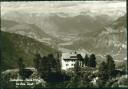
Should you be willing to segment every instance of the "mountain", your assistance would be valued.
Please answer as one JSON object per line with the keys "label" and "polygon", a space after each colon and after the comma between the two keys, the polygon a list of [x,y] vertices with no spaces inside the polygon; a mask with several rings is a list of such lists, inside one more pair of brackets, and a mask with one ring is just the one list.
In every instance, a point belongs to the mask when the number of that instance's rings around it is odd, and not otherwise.
{"label": "mountain", "polygon": [[[10,28],[11,28],[15,31],[13,31],[15,33],[19,32],[19,34],[23,34],[21,33],[24,32],[24,35],[29,37],[30,34],[36,34],[31,36],[33,38],[40,41],[40,42],[44,42],[50,45],[54,48],[60,49],[60,51],[64,51],[77,50],[84,50],[89,52],[92,53],[92,52],[98,55],[101,55],[102,57],[107,54],[111,54],[113,55],[115,59],[119,59],[120,60],[126,57],[126,38],[127,34],[126,27],[126,15],[122,16],[112,17],[106,14],[98,15],[94,16],[90,14],[82,12],[79,15],[71,16],[69,14],[63,13],[51,13],[47,15],[48,14],[41,13],[37,13],[17,12],[8,12],[10,13],[6,13],[3,17],[3,19],[14,21],[21,25],[21,26],[17,25],[5,30],[11,32],[13,32],[11,30],[9,31]],[[26,32],[27,26],[29,27],[28,32]],[[41,30],[35,30],[35,27],[39,29]],[[25,26],[23,26],[22,27],[23,22]],[[22,28],[25,30],[20,30]],[[46,34],[47,35],[42,35],[42,34]],[[117,18],[116,20],[113,18]],[[35,26],[34,28],[31,26]],[[22,20],[19,19],[23,18],[22,19]],[[35,33],[39,32],[38,33],[38,34]],[[39,33],[40,35],[40,36],[38,35]]]}
{"label": "mountain", "polygon": [[82,14],[75,16],[72,17],[70,16],[63,17],[57,14],[51,14],[51,17],[50,15],[48,20],[47,20],[49,23],[50,24],[49,27],[47,27],[47,31],[49,31],[49,36],[50,35],[52,35],[52,33],[50,33],[51,29],[48,28],[51,28],[52,28],[57,37],[62,40],[59,44],[58,44],[60,48],[65,48],[73,50],[75,48],[77,49],[82,48],[89,51],[89,50],[94,48],[95,46],[96,38],[97,38],[96,36],[104,30],[105,30],[105,27],[110,25],[110,24],[114,21],[109,19],[109,16],[105,15],[94,17],[92,17],[92,16],[85,13],[83,14],[82,12]]}
{"label": "mountain", "polygon": [[116,57],[114,58],[118,60],[123,60],[127,55],[127,36],[126,21],[126,15],[120,17],[112,23],[113,24],[105,28],[106,30],[101,32],[98,37],[96,48],[97,47],[96,51],[97,50],[101,50],[100,53],[106,52],[106,54],[110,53],[111,54]]}
{"label": "mountain", "polygon": [[50,13],[49,15],[42,13],[30,13],[24,12],[12,11],[7,13],[2,16],[3,19],[15,21],[19,23],[35,24],[37,26],[42,30],[40,31],[43,31],[49,35],[55,37],[59,37],[60,39],[64,37],[62,36],[67,36],[67,35],[72,33],[75,34],[79,33],[79,32],[83,33],[82,32],[86,33],[86,32],[95,30],[96,31],[102,30],[101,28],[106,25],[111,24],[111,22],[114,20],[110,19],[110,16],[106,15],[98,15],[95,17],[90,15],[92,14],[87,15],[89,14],[87,13],[81,12],[79,15],[75,16],[68,16],[68,14],[64,13]]}
{"label": "mountain", "polygon": [[21,57],[22,57],[26,66],[33,66],[33,58],[36,56],[33,56],[37,53],[40,53],[42,56],[47,55],[47,54],[56,52],[57,50],[54,49],[45,44],[46,43],[40,42],[29,37],[24,36],[17,34],[5,32],[1,31],[1,38],[0,36],[1,41],[0,46],[1,44],[2,56],[2,68],[3,70],[12,68],[16,68],[17,67],[17,63],[16,65],[18,59]]}
{"label": "mountain", "polygon": [[2,31],[11,32],[9,33],[14,33],[29,37],[37,40],[41,42],[45,42],[47,45],[51,45],[52,44],[52,40],[55,40],[56,42],[59,41],[58,39],[51,36],[46,33],[40,28],[36,25],[32,23],[19,22],[21,21],[18,22],[14,20],[1,19],[1,23]]}
{"label": "mountain", "polygon": [[[60,45],[60,46],[68,49],[72,49],[73,50],[75,48],[83,50],[84,49],[89,52],[92,52],[98,55],[101,55],[102,58],[104,55],[111,54],[115,60],[122,60],[127,57],[127,38],[126,21],[126,15],[120,17],[114,21],[110,22],[112,23],[107,25],[98,24],[100,25],[94,24],[97,22],[91,24],[91,23],[90,22],[90,26],[94,26],[90,28],[93,28],[89,30],[85,30],[87,29],[88,28],[85,24],[85,28],[86,29],[84,30],[79,29],[81,30],[77,30],[81,32],[77,32],[78,36],[76,36],[74,35],[75,36],[73,39],[73,35],[70,37],[69,35],[69,38],[71,38],[72,37],[72,40],[70,40]],[[78,20],[76,21],[83,21],[80,19]],[[78,27],[71,27],[74,28],[73,30]],[[101,26],[96,28],[95,27],[97,26]],[[90,21],[87,20],[89,24]],[[76,22],[71,21],[71,22],[76,23]],[[96,26],[92,25],[93,24],[97,25]],[[85,19],[81,17],[83,20]],[[80,27],[84,27],[84,25],[82,26]],[[76,26],[78,25],[73,25]],[[94,22],[93,20],[92,22]],[[71,32],[73,33],[73,31]],[[69,22],[70,24],[70,21]],[[64,26],[65,28],[65,25]],[[70,28],[70,25],[69,26]]]}
{"label": "mountain", "polygon": [[5,31],[19,34],[24,35],[26,36],[35,38],[40,37],[38,38],[43,37],[48,37],[48,35],[42,31],[41,30],[39,27],[34,24],[20,23],[13,20],[11,20],[1,19],[1,25],[3,29],[1,30]]}
{"label": "mountain", "polygon": [[126,28],[127,24],[126,20],[127,22],[127,17],[125,13],[125,15],[118,18],[112,25],[113,28],[118,30],[122,28],[120,27],[125,27]]}

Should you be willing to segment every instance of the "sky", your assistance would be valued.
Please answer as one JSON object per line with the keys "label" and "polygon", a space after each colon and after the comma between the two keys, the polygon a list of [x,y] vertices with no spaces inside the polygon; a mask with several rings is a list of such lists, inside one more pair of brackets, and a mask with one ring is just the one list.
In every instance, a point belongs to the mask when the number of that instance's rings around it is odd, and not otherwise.
{"label": "sky", "polygon": [[86,13],[90,14],[90,13],[94,15],[100,14],[104,14],[105,13],[109,15],[115,16],[116,14],[121,15],[126,13],[126,1],[35,1],[31,2],[29,1],[25,2],[27,1],[24,1],[20,2],[1,2],[1,15],[3,15],[9,12],[16,11],[20,12],[35,13],[42,13],[47,15],[51,13],[65,13],[69,15],[70,16],[76,16],[82,13]]}

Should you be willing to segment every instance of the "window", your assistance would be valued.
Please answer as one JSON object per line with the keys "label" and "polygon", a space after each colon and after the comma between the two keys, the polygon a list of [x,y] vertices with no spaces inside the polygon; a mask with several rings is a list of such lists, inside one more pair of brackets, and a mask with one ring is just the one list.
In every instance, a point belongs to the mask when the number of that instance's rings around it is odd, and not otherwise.
{"label": "window", "polygon": [[70,58],[78,58],[75,56],[70,56]]}
{"label": "window", "polygon": [[70,64],[73,66],[74,66],[74,64]]}
{"label": "window", "polygon": [[65,65],[68,66],[68,64]]}

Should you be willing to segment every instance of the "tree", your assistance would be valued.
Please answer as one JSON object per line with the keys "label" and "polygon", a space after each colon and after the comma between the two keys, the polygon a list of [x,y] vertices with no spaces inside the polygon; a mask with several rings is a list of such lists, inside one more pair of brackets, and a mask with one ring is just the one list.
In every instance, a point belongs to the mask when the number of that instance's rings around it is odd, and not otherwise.
{"label": "tree", "polygon": [[34,67],[36,68],[39,73],[40,70],[40,66],[41,58],[40,54],[36,54],[34,59],[33,60]]}
{"label": "tree", "polygon": [[83,56],[82,58],[81,54],[77,54],[77,59],[79,60],[83,60]]}
{"label": "tree", "polygon": [[19,68],[19,75],[23,78],[21,79],[25,79],[25,71],[24,73],[25,66],[23,62],[23,59],[21,58],[20,57],[17,63]]}
{"label": "tree", "polygon": [[107,71],[107,64],[103,61],[100,65],[98,71],[99,69],[99,77],[100,79],[105,81],[108,80],[109,75],[107,73],[108,69]]}
{"label": "tree", "polygon": [[52,81],[58,81],[60,77],[61,73],[60,64],[57,64],[61,62],[57,61],[58,60],[54,58],[53,54],[48,54],[48,56],[45,56],[41,59],[40,68],[41,66],[40,71],[41,77],[47,81],[51,82]]}
{"label": "tree", "polygon": [[80,74],[80,68],[79,61],[77,60],[74,66],[74,71],[77,76],[81,75]]}
{"label": "tree", "polygon": [[113,58],[109,55],[106,56],[107,60],[106,62],[102,62],[100,65],[98,71],[99,69],[99,82],[98,80],[99,86],[105,86],[106,82],[111,78],[112,78],[113,75],[115,70],[115,64]]}
{"label": "tree", "polygon": [[77,60],[79,61],[79,65],[82,66],[83,66],[83,56],[82,58],[81,54],[77,54]]}
{"label": "tree", "polygon": [[96,67],[96,59],[95,54],[91,54],[89,60],[89,66],[92,67]]}
{"label": "tree", "polygon": [[89,62],[88,64],[89,60],[89,58],[87,54],[86,55],[84,59],[84,64],[85,66],[89,66]]}
{"label": "tree", "polygon": [[99,69],[98,77],[99,75],[98,86],[100,87],[104,86],[106,82],[109,78],[109,76],[107,72],[108,71],[107,68],[107,64],[103,61],[99,66],[99,67],[98,71]]}
{"label": "tree", "polygon": [[54,54],[49,54],[47,58],[49,58],[46,60],[50,61],[47,63],[49,63],[49,67],[51,72],[58,72],[58,67],[57,69],[58,65],[57,67],[57,62],[53,55]]}
{"label": "tree", "polygon": [[45,56],[41,59],[40,68],[40,72],[39,72],[41,76],[41,77],[45,79],[47,77],[50,70],[48,60],[46,59],[49,59]]}
{"label": "tree", "polygon": [[115,64],[113,58],[109,55],[106,56],[107,60],[107,64],[106,62],[107,66],[108,73],[110,76],[110,78],[115,75],[113,75],[113,74],[115,70]]}
{"label": "tree", "polygon": [[56,68],[57,72],[61,72],[61,64],[60,55],[61,54],[57,53],[57,57],[56,58],[54,57],[55,62],[56,60]]}

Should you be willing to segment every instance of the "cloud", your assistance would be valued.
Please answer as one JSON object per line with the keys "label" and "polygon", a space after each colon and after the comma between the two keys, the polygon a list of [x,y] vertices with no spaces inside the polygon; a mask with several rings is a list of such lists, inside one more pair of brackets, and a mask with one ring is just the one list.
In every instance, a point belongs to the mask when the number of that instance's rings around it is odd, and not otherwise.
{"label": "cloud", "polygon": [[42,13],[46,14],[55,13],[66,13],[73,16],[76,15],[80,14],[82,12],[88,12],[96,14],[103,14],[108,13],[110,14],[115,13],[116,15],[117,11],[119,13],[126,13],[126,1],[32,1],[34,2],[27,1],[23,1],[21,2],[1,2],[1,14],[2,14],[12,11],[16,11],[32,13]]}

